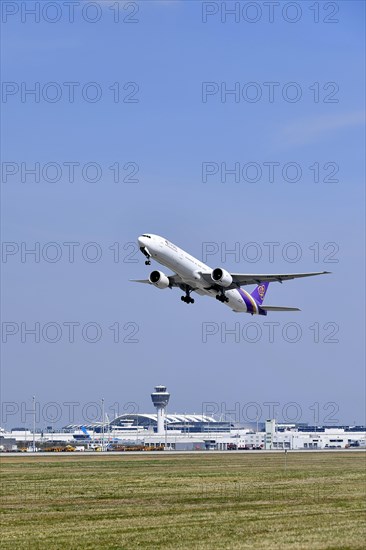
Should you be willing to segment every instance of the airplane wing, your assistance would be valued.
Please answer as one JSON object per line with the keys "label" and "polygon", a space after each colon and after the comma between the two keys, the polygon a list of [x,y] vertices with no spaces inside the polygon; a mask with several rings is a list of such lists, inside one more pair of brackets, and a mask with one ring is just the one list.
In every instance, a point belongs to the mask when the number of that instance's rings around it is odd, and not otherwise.
{"label": "airplane wing", "polygon": [[[288,280],[331,273],[326,271],[321,272],[296,273],[292,274],[247,274],[231,273],[233,281],[231,285],[225,288],[227,290],[243,286],[254,284],[259,284],[265,282],[281,282]],[[201,273],[202,278],[212,287],[220,286],[212,280],[211,273]]]}

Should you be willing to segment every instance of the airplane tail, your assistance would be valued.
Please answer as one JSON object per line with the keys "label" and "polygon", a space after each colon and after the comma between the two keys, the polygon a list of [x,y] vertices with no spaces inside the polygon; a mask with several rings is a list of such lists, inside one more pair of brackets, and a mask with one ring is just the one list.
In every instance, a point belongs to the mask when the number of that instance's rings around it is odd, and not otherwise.
{"label": "airplane tail", "polygon": [[251,294],[251,295],[260,306],[263,302],[267,289],[269,285],[269,282],[263,282],[258,285]]}
{"label": "airplane tail", "polygon": [[252,298],[255,300],[259,307],[259,315],[267,315],[267,311],[288,311],[286,312],[295,311],[301,311],[297,308],[281,306],[274,306],[262,305],[268,288],[269,282],[263,282],[258,285],[251,294]]}
{"label": "airplane tail", "polygon": [[87,438],[90,438],[90,435],[85,427],[86,426],[81,426],[80,430],[81,428],[81,430]]}

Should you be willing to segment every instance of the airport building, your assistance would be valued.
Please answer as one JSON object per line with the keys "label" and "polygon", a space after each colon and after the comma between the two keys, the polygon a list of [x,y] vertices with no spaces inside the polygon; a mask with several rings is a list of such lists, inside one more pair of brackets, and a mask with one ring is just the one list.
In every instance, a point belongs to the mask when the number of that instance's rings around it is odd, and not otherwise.
{"label": "airport building", "polygon": [[305,424],[277,424],[275,419],[268,419],[260,430],[236,425],[232,422],[201,414],[172,414],[165,412],[170,396],[165,386],[156,386],[151,395],[152,402],[157,413],[121,414],[109,422],[95,422],[91,424],[69,424],[59,431],[49,429],[32,431],[24,428],[15,428],[8,432],[0,429],[0,450],[14,450],[18,447],[33,449],[33,446],[66,444],[77,445],[79,449],[92,449],[117,450],[125,447],[156,448],[167,450],[268,450],[272,451],[289,450],[341,449],[352,448],[366,448],[366,426],[309,426]]}

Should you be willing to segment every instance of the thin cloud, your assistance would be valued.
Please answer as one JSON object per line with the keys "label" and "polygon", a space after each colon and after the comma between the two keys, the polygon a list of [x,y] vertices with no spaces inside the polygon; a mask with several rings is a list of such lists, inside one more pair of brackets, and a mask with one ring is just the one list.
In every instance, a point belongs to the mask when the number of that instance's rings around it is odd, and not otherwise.
{"label": "thin cloud", "polygon": [[365,113],[363,110],[335,115],[326,115],[303,119],[298,119],[283,127],[280,133],[280,139],[287,145],[300,145],[319,140],[325,135],[332,132],[358,126],[365,124]]}

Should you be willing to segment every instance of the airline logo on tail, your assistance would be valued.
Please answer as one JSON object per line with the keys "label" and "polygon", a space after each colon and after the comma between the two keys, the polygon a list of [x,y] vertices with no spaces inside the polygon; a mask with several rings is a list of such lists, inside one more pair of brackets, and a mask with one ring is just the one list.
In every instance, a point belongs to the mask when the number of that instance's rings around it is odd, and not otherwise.
{"label": "airline logo on tail", "polygon": [[269,282],[264,282],[259,284],[251,294],[251,295],[260,306],[263,302],[267,289],[269,285]]}

